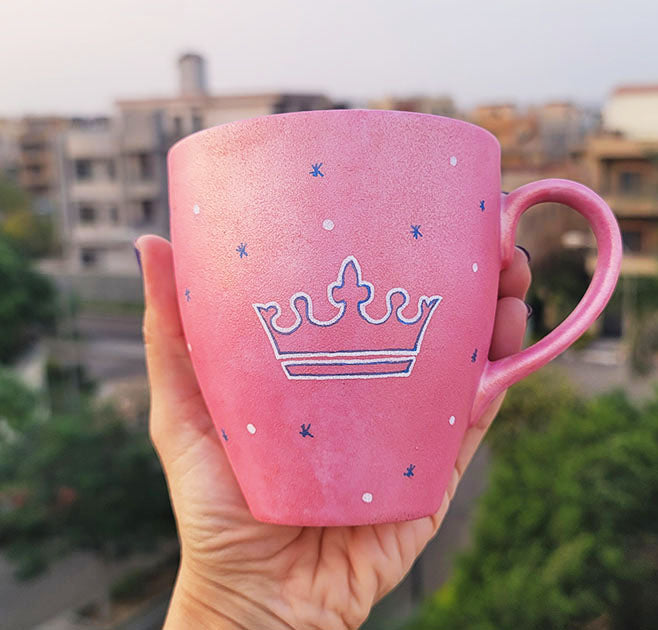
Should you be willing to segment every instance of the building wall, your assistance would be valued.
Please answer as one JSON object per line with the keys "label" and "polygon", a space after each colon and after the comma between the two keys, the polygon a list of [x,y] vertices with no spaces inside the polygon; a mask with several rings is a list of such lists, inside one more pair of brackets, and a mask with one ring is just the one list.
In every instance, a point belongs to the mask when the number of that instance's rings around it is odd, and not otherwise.
{"label": "building wall", "polygon": [[21,120],[21,131],[18,139],[19,147],[19,153],[17,179],[19,185],[31,195],[35,204],[40,211],[53,214],[58,209],[60,199],[61,165],[58,159],[57,143],[59,135],[69,127],[70,123],[69,119],[54,117],[27,117]]}
{"label": "building wall", "polygon": [[658,141],[636,140],[621,136],[608,135],[592,138],[588,147],[587,155],[596,189],[601,193],[616,215],[621,229],[624,248],[624,259],[622,265],[622,274],[631,276],[642,275],[658,275]]}
{"label": "building wall", "polygon": [[633,87],[620,88],[613,93],[603,110],[603,120],[604,126],[607,130],[621,133],[629,139],[648,140],[658,140],[658,84],[657,86]]}

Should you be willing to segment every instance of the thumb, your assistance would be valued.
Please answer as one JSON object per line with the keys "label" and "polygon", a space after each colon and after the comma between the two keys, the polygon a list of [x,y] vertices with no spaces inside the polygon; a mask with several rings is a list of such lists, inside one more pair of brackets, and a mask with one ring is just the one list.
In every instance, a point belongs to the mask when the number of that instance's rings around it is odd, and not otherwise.
{"label": "thumb", "polygon": [[206,433],[212,424],[204,404],[190,358],[179,313],[171,244],[159,236],[147,235],[139,238],[135,244],[143,275],[145,304],[143,330],[151,398],[150,434],[155,446],[161,454],[174,448],[181,450],[198,437],[199,432]]}

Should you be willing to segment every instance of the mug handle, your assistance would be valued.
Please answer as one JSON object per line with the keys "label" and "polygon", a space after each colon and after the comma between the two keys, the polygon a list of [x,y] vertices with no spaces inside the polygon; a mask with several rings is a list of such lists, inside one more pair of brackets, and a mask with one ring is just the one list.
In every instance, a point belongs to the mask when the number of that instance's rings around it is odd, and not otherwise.
{"label": "mug handle", "polygon": [[620,272],[622,253],[621,235],[615,216],[604,200],[587,187],[572,181],[560,179],[545,179],[522,186],[507,195],[503,194],[501,201],[501,239],[502,269],[507,268],[513,259],[517,224],[522,214],[536,203],[551,202],[564,204],[583,215],[588,221],[595,235],[598,251],[598,257],[595,271],[589,287],[580,302],[565,320],[545,337],[530,347],[510,356],[494,361],[487,361],[480,380],[471,416],[471,424],[475,423],[497,395],[526,376],[542,367],[567,348],[581,336],[600,314],[612,295]]}

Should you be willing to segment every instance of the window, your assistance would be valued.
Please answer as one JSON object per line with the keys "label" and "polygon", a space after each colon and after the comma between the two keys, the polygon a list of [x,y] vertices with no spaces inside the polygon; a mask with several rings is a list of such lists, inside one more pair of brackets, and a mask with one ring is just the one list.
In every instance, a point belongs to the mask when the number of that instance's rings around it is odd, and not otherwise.
{"label": "window", "polygon": [[203,121],[202,117],[198,114],[194,114],[192,118],[192,121],[193,131],[198,131],[202,129],[203,127]]}
{"label": "window", "polygon": [[174,136],[177,138],[182,137],[184,133],[183,130],[183,121],[181,117],[180,116],[176,116],[173,120],[174,124]]}
{"label": "window", "polygon": [[43,151],[48,147],[43,143],[37,143],[27,142],[22,145],[22,149],[26,152],[31,152],[31,153]]}
{"label": "window", "polygon": [[152,155],[143,153],[138,155],[138,161],[139,175],[140,179],[148,180],[153,178],[154,174]]}
{"label": "window", "polygon": [[26,169],[30,174],[35,175],[39,175],[42,171],[42,166],[37,164],[31,164],[26,167]]}
{"label": "window", "polygon": [[642,192],[642,174],[638,172],[627,171],[619,172],[619,192],[627,194],[636,194]]}
{"label": "window", "polygon": [[152,223],[155,214],[154,209],[154,202],[151,200],[144,200],[141,202],[142,218],[142,222],[146,224]]}
{"label": "window", "polygon": [[624,250],[634,253],[641,252],[642,250],[642,234],[640,231],[622,230],[622,239]]}
{"label": "window", "polygon": [[79,207],[80,221],[84,223],[91,223],[95,222],[96,218],[96,212],[94,206],[83,205]]}
{"label": "window", "polygon": [[91,160],[85,159],[79,159],[75,161],[75,172],[77,180],[86,180],[91,179],[92,175],[92,165]]}
{"label": "window", "polygon": [[118,224],[119,220],[118,208],[116,206],[112,206],[109,211],[110,221],[114,224]]}
{"label": "window", "polygon": [[85,248],[81,250],[80,257],[81,262],[82,266],[87,268],[95,266],[97,263],[97,251],[93,249]]}
{"label": "window", "polygon": [[108,160],[107,161],[107,174],[109,179],[114,180],[116,177],[116,168],[114,160],[110,159]]}

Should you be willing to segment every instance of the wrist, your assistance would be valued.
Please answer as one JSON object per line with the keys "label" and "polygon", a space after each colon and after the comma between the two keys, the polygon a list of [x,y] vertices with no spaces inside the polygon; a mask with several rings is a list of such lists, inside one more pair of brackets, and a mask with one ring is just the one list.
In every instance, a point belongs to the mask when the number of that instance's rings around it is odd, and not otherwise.
{"label": "wrist", "polygon": [[266,628],[276,630],[283,628],[290,630],[291,626],[267,610],[261,602],[243,595],[223,585],[209,581],[181,564],[163,630],[188,630],[192,627],[196,630],[243,630],[255,628]]}

